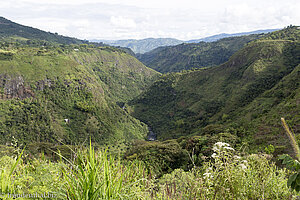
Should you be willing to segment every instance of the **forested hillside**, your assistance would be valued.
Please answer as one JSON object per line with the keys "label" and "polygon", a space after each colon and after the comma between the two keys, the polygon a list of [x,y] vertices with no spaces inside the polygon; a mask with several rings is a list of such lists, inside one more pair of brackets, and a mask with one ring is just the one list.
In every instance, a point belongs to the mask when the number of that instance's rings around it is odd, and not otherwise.
{"label": "forested hillside", "polygon": [[1,143],[10,143],[14,137],[20,144],[37,142],[66,143],[75,143],[82,142],[89,138],[98,143],[124,142],[137,138],[143,139],[147,133],[147,128],[137,120],[127,114],[126,110],[122,109],[122,103],[134,97],[147,88],[150,83],[158,76],[157,72],[147,68],[136,59],[123,51],[109,47],[95,47],[87,45],[57,46],[43,46],[39,47],[22,45],[15,43],[9,44],[5,41],[0,48],[0,82],[1,94],[0,107]]}
{"label": "forested hillside", "polygon": [[132,115],[149,124],[158,135],[158,139],[177,138],[185,135],[202,135],[220,133],[228,129],[228,133],[241,139],[248,144],[262,144],[271,143],[279,148],[286,144],[279,120],[281,116],[286,118],[297,135],[299,131],[299,113],[299,82],[300,46],[299,39],[300,31],[298,27],[289,27],[280,31],[274,32],[248,44],[236,53],[225,63],[220,66],[179,73],[172,73],[163,76],[152,85],[150,89],[143,93],[131,103],[133,110]]}
{"label": "forested hillside", "polygon": [[186,43],[174,46],[165,47],[161,47],[153,50],[144,54],[138,54],[137,58],[147,66],[158,71],[163,73],[172,72],[178,72],[183,70],[187,70],[195,68],[201,68],[219,65],[227,61],[234,53],[240,49],[246,44],[251,41],[262,37],[262,35],[247,35],[249,36],[244,36],[227,38],[219,40],[215,42],[205,42],[186,44]]}

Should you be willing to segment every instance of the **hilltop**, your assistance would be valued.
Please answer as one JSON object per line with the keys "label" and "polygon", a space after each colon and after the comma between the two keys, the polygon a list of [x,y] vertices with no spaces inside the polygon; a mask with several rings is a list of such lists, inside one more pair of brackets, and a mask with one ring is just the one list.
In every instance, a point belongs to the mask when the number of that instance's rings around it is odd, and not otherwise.
{"label": "hilltop", "polygon": [[63,36],[56,33],[52,33],[43,31],[38,29],[22,25],[16,23],[4,18],[5,17],[0,17],[0,39],[7,41],[12,40],[22,41],[31,40],[41,40],[63,44],[80,44],[87,43],[87,41],[85,41],[74,38]]}
{"label": "hilltop", "polygon": [[263,36],[262,34],[254,34],[252,35],[226,38],[213,42],[204,42],[188,44],[186,43],[174,46],[162,47],[153,50],[144,54],[137,54],[137,58],[147,66],[158,71],[162,73],[173,72],[178,72],[183,70],[187,70],[195,68],[201,68],[214,66],[219,65],[225,62],[236,52],[240,49],[246,44]]}

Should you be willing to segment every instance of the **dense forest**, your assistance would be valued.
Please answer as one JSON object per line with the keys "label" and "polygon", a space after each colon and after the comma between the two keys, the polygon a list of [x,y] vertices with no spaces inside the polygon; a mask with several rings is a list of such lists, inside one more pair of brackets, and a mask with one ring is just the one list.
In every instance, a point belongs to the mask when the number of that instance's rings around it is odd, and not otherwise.
{"label": "dense forest", "polygon": [[[1,199],[87,199],[183,199],[298,199],[300,187],[299,145],[300,115],[299,103],[300,99],[300,31],[298,26],[292,26],[267,34],[243,36],[223,39],[213,43],[185,44],[174,47],[177,55],[182,55],[182,63],[175,68],[171,63],[166,70],[177,71],[188,69],[180,72],[163,74],[147,67],[134,57],[130,50],[89,43],[79,40],[45,32],[32,28],[16,24],[1,17],[0,62],[0,178]],[[198,63],[194,65],[183,64],[197,54],[205,64]],[[147,141],[147,135],[152,132],[158,140]],[[205,66],[201,69],[191,69]]]}
{"label": "dense forest", "polygon": [[229,130],[228,134],[241,139],[245,139],[249,146],[258,147],[251,143],[265,144],[270,143],[279,145],[283,140],[279,117],[286,117],[295,131],[299,132],[299,108],[298,104],[299,94],[299,81],[300,47],[298,39],[300,32],[297,27],[289,27],[283,30],[273,33],[250,43],[236,53],[225,63],[217,67],[167,74],[162,76],[145,92],[130,102],[134,116],[151,126],[161,139],[177,138],[186,135],[205,135],[209,132],[214,133],[223,133],[225,129]]}

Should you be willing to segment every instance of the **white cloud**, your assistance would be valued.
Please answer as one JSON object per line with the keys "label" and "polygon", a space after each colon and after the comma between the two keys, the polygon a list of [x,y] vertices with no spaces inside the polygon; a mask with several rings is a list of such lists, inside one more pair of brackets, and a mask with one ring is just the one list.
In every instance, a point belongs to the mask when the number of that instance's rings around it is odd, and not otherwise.
{"label": "white cloud", "polygon": [[129,18],[127,18],[120,16],[112,16],[110,19],[111,24],[119,28],[135,28],[136,26],[136,24],[134,20]]}
{"label": "white cloud", "polygon": [[148,1],[132,0],[38,0],[11,0],[0,3],[0,12],[2,16],[22,24],[61,34],[84,39],[118,39],[135,38],[139,39],[147,37],[173,37],[184,40],[195,39],[221,33],[230,33],[273,28],[280,28],[292,24],[299,25],[300,19],[300,14],[299,10],[300,4],[300,0],[250,0],[209,0],[211,1],[203,0],[154,0]]}

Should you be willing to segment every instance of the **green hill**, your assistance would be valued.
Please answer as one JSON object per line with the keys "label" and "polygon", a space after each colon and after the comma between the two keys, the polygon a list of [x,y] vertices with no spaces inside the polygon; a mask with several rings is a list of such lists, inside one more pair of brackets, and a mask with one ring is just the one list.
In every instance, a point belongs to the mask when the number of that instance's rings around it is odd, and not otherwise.
{"label": "green hill", "polygon": [[80,40],[75,38],[67,37],[56,34],[58,33],[53,33],[47,32],[34,28],[18,24],[2,17],[0,17],[0,40],[2,37],[2,40],[8,41],[8,37],[12,40],[24,41],[29,40],[41,40],[63,44],[80,44],[87,43],[87,41]]}
{"label": "green hill", "polygon": [[172,72],[178,72],[184,70],[188,70],[194,68],[200,68],[214,66],[221,64],[227,61],[234,53],[240,49],[249,42],[259,38],[263,36],[262,34],[253,34],[251,35],[243,36],[226,38],[213,42],[204,42],[188,44],[182,44],[174,46],[160,47],[149,52],[142,54],[138,54],[137,58],[147,66],[158,71],[163,73]]}
{"label": "green hill", "polygon": [[67,144],[83,142],[91,137],[93,142],[100,144],[126,142],[139,138],[144,138],[148,131],[146,126],[128,114],[126,109],[122,108],[122,103],[136,96],[148,87],[159,74],[146,67],[135,58],[121,50],[109,47],[96,47],[89,45],[73,45],[32,47],[14,43],[8,45],[4,43],[0,48],[0,121],[1,143],[10,143],[13,137],[17,139],[19,143],[47,142],[56,143],[62,142]]}
{"label": "green hill", "polygon": [[300,31],[298,27],[288,27],[288,28],[269,34],[258,40],[251,42],[232,56],[227,62],[219,66],[180,73],[173,73],[164,75],[150,87],[150,89],[143,93],[131,103],[132,107],[132,115],[150,125],[160,139],[177,138],[181,136],[214,134],[226,131],[235,137],[242,138],[245,142],[264,145],[269,142],[275,144],[278,148],[286,143],[280,123],[280,117],[285,117],[297,135],[299,131],[300,117],[299,100],[300,89],[299,84],[300,44],[299,39]]}

